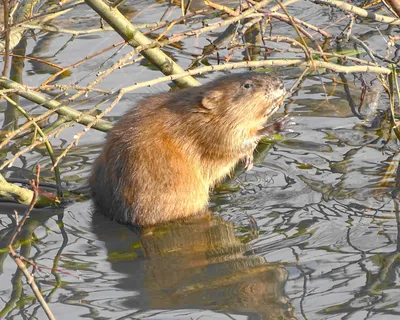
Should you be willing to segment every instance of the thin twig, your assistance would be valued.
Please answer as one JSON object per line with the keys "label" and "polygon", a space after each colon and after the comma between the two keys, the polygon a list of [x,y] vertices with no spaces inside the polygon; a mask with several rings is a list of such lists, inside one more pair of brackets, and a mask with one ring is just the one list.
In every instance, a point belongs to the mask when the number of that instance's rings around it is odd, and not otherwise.
{"label": "thin twig", "polygon": [[102,120],[96,120],[96,118],[96,117],[89,115],[82,116],[82,112],[75,110],[60,103],[54,100],[50,99],[50,100],[41,94],[28,89],[24,86],[5,77],[0,77],[0,86],[4,88],[10,89],[14,89],[19,90],[15,93],[29,100],[49,109],[57,109],[57,113],[61,115],[65,116],[67,121],[76,121],[76,118],[80,120],[76,122],[86,125],[90,123],[94,120],[96,121],[94,128],[101,131],[108,131],[113,125],[108,121]]}
{"label": "thin twig", "polygon": [[[13,100],[8,97],[3,95],[4,98],[11,104],[29,121],[31,121],[37,131],[41,137],[44,141],[47,151],[50,157],[53,164],[55,163],[55,159],[53,149],[47,137],[42,130],[38,124],[34,121],[32,117],[27,114],[26,112],[20,105],[16,104]],[[55,172],[55,178],[57,186],[57,191],[58,195],[62,197],[63,193],[61,183],[61,179],[59,170],[56,167]]]}
{"label": "thin twig", "polygon": [[27,281],[46,314],[49,319],[53,320],[55,318],[50,309],[47,303],[43,297],[36,283],[34,277],[30,273],[26,267],[23,261],[25,258],[19,256],[16,252],[13,247],[15,239],[20,233],[26,221],[30,214],[33,209],[37,199],[39,191],[39,185],[40,167],[41,166],[37,165],[36,170],[36,180],[32,180],[32,185],[34,193],[32,200],[21,221],[18,223],[16,228],[11,237],[8,245],[9,251],[10,256],[16,263],[18,267],[22,272],[26,278]]}
{"label": "thin twig", "polygon": [[2,73],[3,76],[6,76],[8,72],[9,64],[10,38],[9,19],[8,8],[9,2],[8,4],[7,0],[3,0],[3,16],[4,28],[5,46],[5,50],[4,65]]}

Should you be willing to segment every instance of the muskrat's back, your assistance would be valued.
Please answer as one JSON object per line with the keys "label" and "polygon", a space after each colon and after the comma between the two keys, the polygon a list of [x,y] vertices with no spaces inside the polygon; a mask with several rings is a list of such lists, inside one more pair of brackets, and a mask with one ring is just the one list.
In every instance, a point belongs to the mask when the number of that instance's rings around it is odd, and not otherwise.
{"label": "muskrat's back", "polygon": [[261,137],[263,126],[269,116],[277,109],[284,90],[282,82],[277,78],[261,74],[244,73],[226,76],[202,86],[156,95],[143,100],[134,108],[126,113],[108,134],[104,149],[94,164],[90,184],[96,209],[122,223],[145,225],[151,225],[194,215],[203,211],[207,208],[210,189],[230,172],[238,161],[250,155]]}

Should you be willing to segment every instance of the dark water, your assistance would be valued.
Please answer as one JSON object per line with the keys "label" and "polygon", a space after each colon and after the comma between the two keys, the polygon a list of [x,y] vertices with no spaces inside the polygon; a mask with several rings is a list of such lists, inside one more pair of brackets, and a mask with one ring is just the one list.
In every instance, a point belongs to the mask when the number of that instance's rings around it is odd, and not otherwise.
{"label": "dark water", "polygon": [[[243,173],[219,186],[212,196],[210,209],[215,213],[207,218],[137,231],[92,214],[90,200],[75,200],[61,210],[33,210],[22,235],[20,253],[38,263],[36,280],[57,319],[396,319],[400,318],[399,255],[398,163],[400,159],[398,144],[384,120],[380,122],[375,111],[374,96],[378,94],[377,107],[384,111],[390,106],[387,95],[371,88],[370,99],[359,109],[362,81],[373,79],[373,75],[358,76],[329,73],[322,70],[304,79],[276,115],[291,114],[296,123],[284,139],[271,144],[261,144],[256,153],[256,165],[250,172]],[[9,256],[5,245],[15,226],[13,210],[23,213],[25,208],[3,203],[0,208],[0,319],[46,318],[28,285]],[[79,36],[69,41],[72,35],[42,33],[34,39],[28,34],[26,53],[63,65],[69,65],[121,39],[112,32]],[[99,152],[105,134],[90,129],[59,165],[65,189],[73,190],[85,184],[92,162]],[[8,178],[32,178],[36,163],[41,163],[43,182],[55,183],[45,148],[41,147],[23,155],[2,173]],[[159,72],[135,64],[117,71],[101,84],[101,88],[112,90],[160,76]],[[299,18],[320,26],[329,26],[331,32],[344,25],[345,21],[333,23],[342,14],[300,2],[289,11]],[[72,70],[69,75],[56,83],[84,85],[95,78],[98,66],[112,55],[109,51]],[[97,26],[98,20],[89,8],[82,6],[58,20],[60,27],[83,30]],[[191,63],[190,53],[199,53],[213,33],[183,41],[180,49],[167,49],[182,67]],[[130,9],[136,23],[158,20],[168,4],[138,0]],[[113,121],[142,96],[168,90],[166,83],[130,93],[107,116]],[[23,82],[32,87],[47,79],[52,72],[36,62],[25,61]],[[376,51],[384,52],[383,35],[375,31],[378,25],[355,25],[355,32]],[[52,142],[58,155],[84,127],[76,125],[63,131]],[[301,72],[294,68],[276,70],[289,89]],[[2,161],[11,158],[22,145],[17,144],[0,152]],[[295,35],[290,27],[277,22],[274,33]],[[99,99],[80,100],[79,110],[90,109]],[[104,65],[108,67],[130,49],[125,48]],[[198,79],[203,83],[219,74],[210,74]],[[174,10],[169,19],[180,16],[179,10]],[[32,109],[33,103],[21,101],[22,105]],[[37,108],[31,113],[38,114],[44,110]],[[184,30],[184,26],[176,26],[176,32]]]}

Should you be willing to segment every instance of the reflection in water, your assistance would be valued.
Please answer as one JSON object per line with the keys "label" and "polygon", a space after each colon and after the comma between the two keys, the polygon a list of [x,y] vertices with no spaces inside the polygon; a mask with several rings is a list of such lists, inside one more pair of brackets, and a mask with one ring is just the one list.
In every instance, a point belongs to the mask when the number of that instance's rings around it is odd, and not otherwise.
{"label": "reflection in water", "polygon": [[[235,232],[233,225],[215,217],[186,222],[178,222],[142,230],[139,237],[133,231],[130,239],[118,240],[115,233],[110,231],[114,224],[102,217],[94,216],[94,231],[106,245],[113,270],[128,275],[118,285],[122,288],[139,291],[139,295],[123,302],[125,307],[145,309],[206,309],[224,313],[247,315],[250,319],[294,319],[294,312],[288,299],[284,294],[284,287],[287,277],[287,271],[279,264],[269,264],[261,257],[251,254],[251,246],[241,243]],[[132,252],[132,244],[140,240],[141,247],[138,259]],[[131,261],[120,261],[126,259]]]}
{"label": "reflection in water", "polygon": [[[68,237],[62,225],[63,209],[33,209],[30,214],[23,227],[14,244],[14,248],[22,258],[26,258],[36,264],[37,271],[30,264],[26,264],[35,279],[36,284],[41,288],[43,296],[46,301],[50,301],[57,289],[61,284],[61,280],[57,270],[61,254],[68,242]],[[33,319],[36,314],[41,308],[40,304],[35,300],[31,290],[26,283],[26,279],[22,272],[8,255],[8,248],[9,242],[14,231],[17,226],[17,222],[15,217],[12,213],[17,212],[21,215],[26,210],[26,206],[12,203],[0,202],[0,275],[6,274],[0,282],[0,319],[9,318],[17,313],[16,319],[21,318],[26,318],[28,313]],[[53,264],[51,272],[54,277],[53,282],[52,290],[42,290],[40,280],[43,280],[43,266],[40,262],[36,261],[38,254],[33,255],[31,251],[35,251],[38,242],[40,242],[36,233],[47,221],[50,217],[56,217],[63,240],[58,242],[58,249],[56,254],[52,256]],[[31,302],[33,306],[33,311],[26,311],[31,305],[27,302]],[[8,285],[11,285],[11,289],[7,290]],[[8,276],[12,273],[12,277]]]}
{"label": "reflection in water", "polygon": [[[399,243],[399,211],[397,204],[392,208],[373,208],[352,200],[348,201],[336,199],[311,203],[303,208],[277,206],[255,216],[261,231],[258,238],[251,241],[251,246],[242,242],[237,234],[249,234],[246,230],[235,230],[232,224],[215,218],[171,224],[145,230],[140,234],[100,216],[88,216],[88,202],[69,206],[63,215],[62,210],[34,210],[18,240],[20,246],[18,252],[36,262],[39,267],[34,276],[57,319],[99,318],[110,319],[291,319],[321,319],[336,318],[359,319],[358,315],[367,312],[372,315],[371,319],[396,319],[399,314],[398,281],[400,254]],[[23,208],[0,204],[0,318],[19,319],[23,316],[43,319],[42,312],[29,287],[5,249],[15,225],[12,213],[15,208],[21,215]],[[260,219],[261,215],[275,212],[268,221]],[[286,261],[284,269],[282,263],[266,263],[263,257],[267,257],[268,261]]]}

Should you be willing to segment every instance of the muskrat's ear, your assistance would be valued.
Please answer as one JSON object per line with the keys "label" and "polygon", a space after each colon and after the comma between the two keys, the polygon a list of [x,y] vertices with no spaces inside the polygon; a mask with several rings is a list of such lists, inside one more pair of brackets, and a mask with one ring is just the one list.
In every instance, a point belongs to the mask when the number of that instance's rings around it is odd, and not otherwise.
{"label": "muskrat's ear", "polygon": [[209,92],[205,92],[201,101],[202,107],[206,109],[211,110],[218,106],[218,102],[220,101],[223,94],[222,92],[218,91],[207,91]]}

